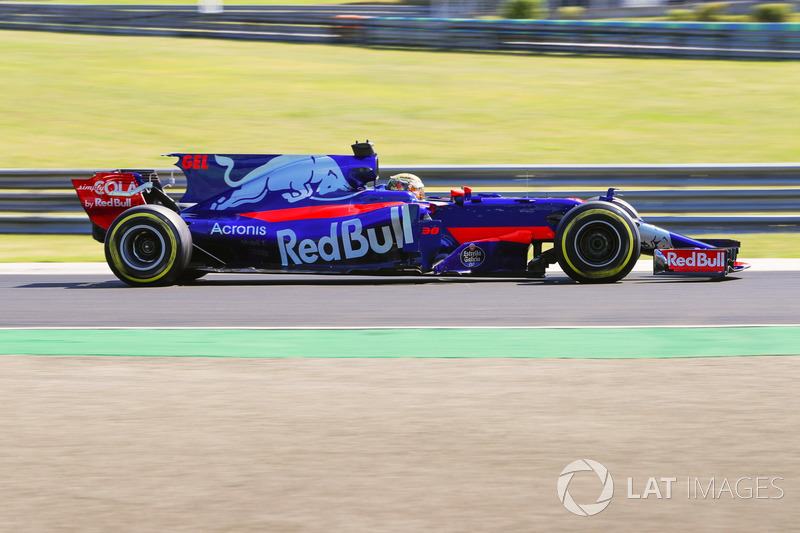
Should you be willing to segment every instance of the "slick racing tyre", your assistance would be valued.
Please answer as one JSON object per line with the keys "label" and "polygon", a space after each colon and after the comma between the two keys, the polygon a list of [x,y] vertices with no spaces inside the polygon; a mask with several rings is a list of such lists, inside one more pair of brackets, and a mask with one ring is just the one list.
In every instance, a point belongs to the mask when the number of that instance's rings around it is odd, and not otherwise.
{"label": "slick racing tyre", "polygon": [[[641,217],[636,209],[632,205],[625,201],[621,199],[617,196],[618,197],[613,197],[612,203],[618,206],[623,208],[630,216],[634,221],[641,220]],[[600,200],[600,196],[596,196],[586,200],[586,203]]]}
{"label": "slick racing tyre", "polygon": [[177,281],[186,268],[191,257],[192,245],[191,235],[186,224],[177,213],[159,205],[143,205],[128,210],[119,215],[109,228],[105,239],[105,254],[108,265],[119,279],[132,286],[161,286],[173,284]]}
{"label": "slick racing tyre", "polygon": [[555,238],[556,255],[559,264],[566,274],[575,281],[583,283],[612,283],[624,278],[632,269],[639,257],[641,251],[640,238],[638,228],[624,208],[605,201],[591,201],[580,205],[567,212],[558,225]]}

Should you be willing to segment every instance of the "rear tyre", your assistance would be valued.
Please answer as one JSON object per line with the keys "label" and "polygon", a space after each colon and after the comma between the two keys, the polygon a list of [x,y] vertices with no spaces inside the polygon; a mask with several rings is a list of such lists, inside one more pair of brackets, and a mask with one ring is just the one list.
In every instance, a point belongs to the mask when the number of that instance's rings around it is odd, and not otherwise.
{"label": "rear tyre", "polygon": [[583,204],[567,212],[558,225],[555,238],[555,246],[558,263],[567,275],[574,280],[581,283],[612,283],[624,278],[632,269],[639,257],[641,250],[640,236],[638,228],[626,210],[621,207],[605,201],[591,201]]}
{"label": "rear tyre", "polygon": [[173,284],[177,281],[186,268],[191,257],[192,241],[188,227],[178,214],[162,206],[156,205],[145,205],[132,208],[119,215],[109,228],[105,239],[105,254],[108,265],[119,279],[131,286],[161,286]]}

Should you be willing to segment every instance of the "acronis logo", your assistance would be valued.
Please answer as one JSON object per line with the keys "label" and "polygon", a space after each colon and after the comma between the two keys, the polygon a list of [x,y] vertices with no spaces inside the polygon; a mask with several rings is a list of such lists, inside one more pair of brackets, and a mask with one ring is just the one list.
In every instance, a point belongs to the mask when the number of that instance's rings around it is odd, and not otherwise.
{"label": "acronis logo", "polygon": [[267,234],[266,227],[262,226],[239,224],[226,224],[214,223],[214,224],[210,233],[212,235],[216,234],[232,236],[264,236]]}

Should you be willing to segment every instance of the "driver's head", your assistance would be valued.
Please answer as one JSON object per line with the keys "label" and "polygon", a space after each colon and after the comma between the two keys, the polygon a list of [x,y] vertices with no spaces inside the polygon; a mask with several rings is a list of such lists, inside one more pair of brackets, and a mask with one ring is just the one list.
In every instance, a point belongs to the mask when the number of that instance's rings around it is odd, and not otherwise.
{"label": "driver's head", "polygon": [[420,178],[410,173],[402,173],[390,177],[386,186],[386,190],[402,190],[412,192],[418,199],[425,200],[424,185]]}

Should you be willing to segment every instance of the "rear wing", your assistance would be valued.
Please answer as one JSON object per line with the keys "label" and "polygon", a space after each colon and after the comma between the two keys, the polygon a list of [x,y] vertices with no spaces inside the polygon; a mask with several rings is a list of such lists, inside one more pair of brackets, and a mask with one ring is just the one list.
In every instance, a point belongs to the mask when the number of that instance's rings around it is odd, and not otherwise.
{"label": "rear wing", "polygon": [[89,217],[93,228],[93,237],[100,242],[104,241],[105,232],[120,214],[133,207],[146,204],[161,204],[177,212],[178,208],[174,201],[163,192],[163,187],[155,170],[118,170],[111,172],[98,172],[88,178],[73,179],[72,183],[84,209]]}

